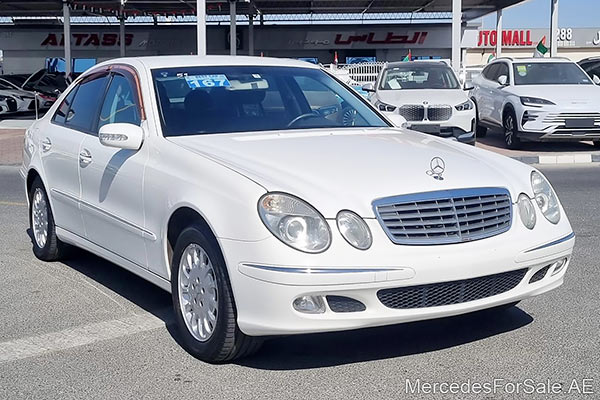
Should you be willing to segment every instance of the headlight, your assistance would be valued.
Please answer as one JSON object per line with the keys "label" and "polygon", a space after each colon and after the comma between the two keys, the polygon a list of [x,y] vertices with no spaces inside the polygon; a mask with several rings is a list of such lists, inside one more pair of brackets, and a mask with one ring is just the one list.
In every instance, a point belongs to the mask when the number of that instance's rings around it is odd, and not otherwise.
{"label": "headlight", "polygon": [[258,210],[262,221],[272,234],[284,243],[298,250],[310,253],[319,253],[325,251],[331,244],[331,235],[328,224],[318,211],[305,202],[288,194],[276,193],[270,193],[261,197],[258,204]]}
{"label": "headlight", "polygon": [[368,249],[372,243],[372,238],[371,233],[367,225],[362,218],[353,212],[344,210],[339,212],[336,219],[338,228],[341,234],[347,242],[357,249],[364,250]]}
{"label": "headlight", "polygon": [[466,102],[459,104],[455,106],[456,110],[460,111],[464,111],[473,109],[473,103],[469,100],[466,101]]}
{"label": "headlight", "polygon": [[547,220],[554,224],[558,223],[560,219],[560,211],[558,199],[549,183],[540,173],[533,171],[531,174],[531,183],[533,192],[535,196],[535,200],[538,206]]}
{"label": "headlight", "polygon": [[535,227],[536,221],[536,215],[533,203],[532,203],[530,198],[525,194],[520,194],[517,203],[521,220],[526,227],[531,230]]}
{"label": "headlight", "polygon": [[520,97],[521,103],[526,106],[539,107],[541,107],[545,105],[555,105],[555,103],[551,102],[551,101],[540,98],[530,97]]}
{"label": "headlight", "polygon": [[398,107],[381,102],[377,102],[377,106],[380,111],[391,112],[393,112]]}

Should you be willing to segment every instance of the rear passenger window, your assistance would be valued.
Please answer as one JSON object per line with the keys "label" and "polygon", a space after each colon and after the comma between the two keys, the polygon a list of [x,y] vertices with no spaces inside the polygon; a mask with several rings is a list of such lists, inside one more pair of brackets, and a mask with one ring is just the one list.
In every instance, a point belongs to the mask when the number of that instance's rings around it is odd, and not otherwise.
{"label": "rear passenger window", "polygon": [[68,112],[73,99],[78,89],[74,87],[62,102],[58,108],[53,118],[53,121],[59,124],[65,124],[66,116]]}
{"label": "rear passenger window", "polygon": [[108,76],[103,76],[92,80],[81,83],[78,88],[67,115],[65,125],[71,128],[81,130],[85,132],[92,133],[95,128],[95,123],[98,119],[98,114],[101,101],[104,95],[106,85],[108,80]]}

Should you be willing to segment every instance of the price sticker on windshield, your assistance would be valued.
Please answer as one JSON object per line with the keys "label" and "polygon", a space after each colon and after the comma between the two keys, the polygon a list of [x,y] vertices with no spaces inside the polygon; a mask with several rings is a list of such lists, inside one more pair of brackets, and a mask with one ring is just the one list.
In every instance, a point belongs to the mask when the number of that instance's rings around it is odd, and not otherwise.
{"label": "price sticker on windshield", "polygon": [[195,75],[185,76],[185,79],[188,85],[191,89],[203,88],[218,87],[230,87],[231,85],[227,77],[223,74],[214,74],[210,75]]}

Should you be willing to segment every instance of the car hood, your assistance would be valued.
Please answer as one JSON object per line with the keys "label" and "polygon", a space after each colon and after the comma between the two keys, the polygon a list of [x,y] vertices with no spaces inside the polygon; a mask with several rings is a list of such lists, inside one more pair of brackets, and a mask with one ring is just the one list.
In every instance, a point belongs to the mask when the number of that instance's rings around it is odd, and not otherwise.
{"label": "car hood", "polygon": [[406,104],[421,104],[426,101],[430,104],[447,104],[454,106],[467,101],[467,96],[466,92],[460,89],[443,89],[433,90],[425,89],[409,90],[406,89],[402,90],[382,90],[377,92],[377,97],[382,101],[391,105],[400,106]]}
{"label": "car hood", "polygon": [[27,92],[27,91],[12,89],[3,89],[1,90],[0,91],[0,95],[11,96],[28,97],[32,98],[34,97],[33,93]]}
{"label": "car hood", "polygon": [[571,107],[575,107],[583,105],[591,105],[596,106],[600,105],[600,87],[596,85],[518,85],[511,87],[510,92],[518,96],[525,96],[541,98],[551,101],[560,106]]}
{"label": "car hood", "polygon": [[[268,191],[281,191],[300,197],[314,206],[327,218],[334,218],[341,209],[350,209],[365,218],[373,218],[372,201],[379,198],[403,194],[461,188],[488,187],[506,187],[511,193],[514,202],[520,192],[530,193],[529,179],[531,168],[514,160],[464,144],[438,138],[412,131],[387,128],[372,128],[366,129],[346,128],[337,130],[325,129],[185,136],[168,138],[171,142],[200,155],[210,158],[258,183]],[[431,160],[435,157],[440,157],[446,162],[442,180],[434,179],[428,172],[431,168]]]}

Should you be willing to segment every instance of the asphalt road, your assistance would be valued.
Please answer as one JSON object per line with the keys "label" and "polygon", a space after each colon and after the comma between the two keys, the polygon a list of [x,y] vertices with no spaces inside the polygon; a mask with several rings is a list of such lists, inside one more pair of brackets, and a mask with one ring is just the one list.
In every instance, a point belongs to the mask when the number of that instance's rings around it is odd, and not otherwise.
{"label": "asphalt road", "polygon": [[[168,294],[114,265],[82,251],[76,252],[64,263],[41,263],[33,257],[27,229],[27,214],[21,180],[15,167],[0,167],[0,367],[0,399],[110,399],[125,398],[168,399],[381,399],[421,398],[496,399],[600,398],[600,301],[599,286],[600,166],[543,169],[558,191],[577,235],[577,244],[565,284],[551,293],[521,302],[518,307],[502,312],[484,312],[445,319],[351,332],[288,337],[269,340],[258,355],[227,365],[210,365],[196,360],[179,347],[171,322],[170,299]],[[413,385],[440,382],[492,384],[496,378],[497,394],[467,394],[407,395],[406,379]],[[548,396],[548,386],[536,386],[543,394],[524,394],[531,386],[523,386],[517,395],[514,383],[539,385],[562,384],[562,395]],[[574,385],[581,391],[585,389],[596,394],[580,395]]]}

